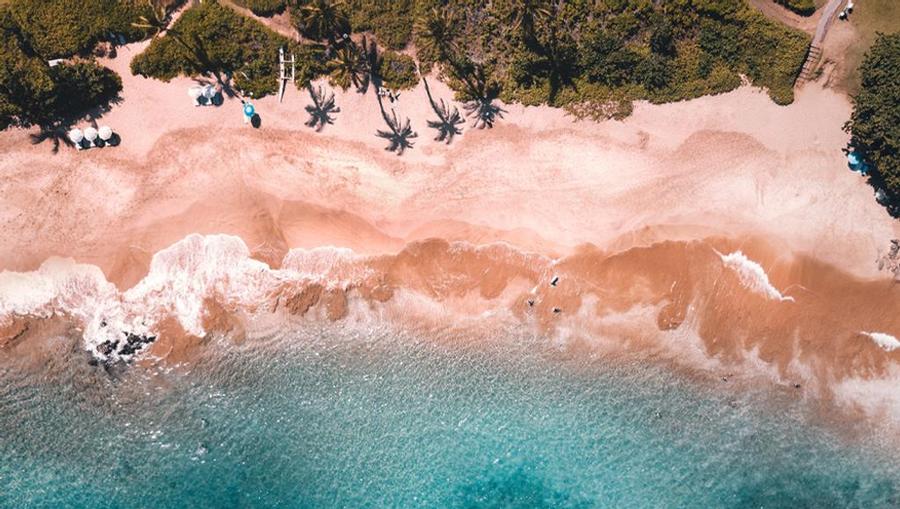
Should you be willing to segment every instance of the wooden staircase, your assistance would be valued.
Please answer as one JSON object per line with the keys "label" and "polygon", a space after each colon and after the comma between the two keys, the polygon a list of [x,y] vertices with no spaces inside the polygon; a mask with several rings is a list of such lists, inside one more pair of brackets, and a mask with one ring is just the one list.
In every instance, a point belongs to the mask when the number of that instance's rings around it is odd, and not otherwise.
{"label": "wooden staircase", "polygon": [[806,58],[799,74],[795,82],[795,86],[807,81],[813,78],[816,69],[822,57],[822,49],[817,46],[810,46]]}

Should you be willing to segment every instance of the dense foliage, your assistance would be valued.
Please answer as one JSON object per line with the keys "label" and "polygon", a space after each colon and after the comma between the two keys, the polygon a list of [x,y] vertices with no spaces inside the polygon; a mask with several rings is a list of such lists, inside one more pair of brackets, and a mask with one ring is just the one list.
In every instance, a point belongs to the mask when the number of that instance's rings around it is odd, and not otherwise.
{"label": "dense foliage", "polygon": [[626,116],[635,99],[666,102],[728,91],[740,85],[743,74],[758,86],[765,87],[775,102],[785,105],[793,100],[793,83],[802,65],[810,37],[769,20],[742,0],[670,0],[662,3],[645,0],[573,0],[565,2],[542,0],[497,0],[491,3],[473,0],[401,0],[390,2],[371,0],[301,0],[293,10],[304,13],[304,21],[297,24],[304,36],[338,47],[348,42],[339,39],[349,23],[351,32],[373,31],[380,46],[398,49],[413,41],[419,64],[428,69],[436,61],[462,98],[474,96],[473,88],[495,91],[504,101],[562,106],[577,114],[595,117]]}
{"label": "dense foliage", "polygon": [[816,6],[813,0],[775,0],[776,2],[797,13],[804,16],[810,16],[815,12]]}
{"label": "dense foliage", "polygon": [[44,129],[53,129],[64,126],[95,108],[103,109],[116,98],[121,89],[121,81],[115,73],[89,60],[78,60],[52,67],[29,43],[36,39],[21,27],[10,11],[0,8],[0,129],[15,126],[26,127],[36,125]]}
{"label": "dense foliage", "polygon": [[267,17],[282,12],[287,7],[287,0],[234,0],[235,4],[249,9],[256,15]]}
{"label": "dense foliage", "polygon": [[854,108],[851,118],[846,127],[852,135],[851,145],[864,156],[865,160],[872,164],[874,173],[895,196],[900,196],[900,32],[889,35],[880,35],[867,54],[861,66],[861,88],[858,94],[853,98]]}
{"label": "dense foliage", "polygon": [[345,6],[354,31],[372,31],[381,45],[389,49],[396,50],[404,49],[411,37],[413,24],[414,0],[347,0]]}
{"label": "dense foliage", "polygon": [[143,37],[143,32],[133,27],[132,23],[141,15],[145,15],[149,8],[147,2],[136,0],[93,0],[89,1],[69,0],[16,0],[8,4],[9,15],[17,26],[26,44],[37,54],[46,59],[66,57],[90,51],[97,42],[108,38],[109,34],[124,35],[126,40],[133,41]]}
{"label": "dense foliage", "polygon": [[168,81],[178,75],[200,75],[210,73],[223,82],[229,77],[233,78],[235,87],[257,97],[276,92],[278,69],[277,55],[279,47],[283,46],[297,55],[297,78],[299,84],[304,84],[321,72],[317,50],[307,45],[301,45],[277,34],[254,20],[245,17],[213,1],[208,1],[188,9],[163,36],[157,37],[143,53],[134,58],[130,66],[133,73]]}
{"label": "dense foliage", "polygon": [[387,51],[382,56],[380,67],[380,75],[385,86],[391,89],[408,89],[414,87],[418,82],[418,76],[415,62],[412,57],[392,51]]}

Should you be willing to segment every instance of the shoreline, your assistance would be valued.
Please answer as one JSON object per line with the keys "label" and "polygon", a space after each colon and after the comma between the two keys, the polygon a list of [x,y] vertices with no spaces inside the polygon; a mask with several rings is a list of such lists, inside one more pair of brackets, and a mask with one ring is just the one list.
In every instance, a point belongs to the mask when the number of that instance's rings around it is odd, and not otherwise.
{"label": "shoreline", "polygon": [[[195,81],[180,77],[167,84],[130,75],[127,55],[138,54],[146,42],[120,48],[120,58],[103,62],[124,77],[123,102],[99,119],[123,138],[120,147],[78,152],[64,148],[54,156],[46,145],[30,146],[25,130],[0,133],[2,192],[9,198],[0,205],[0,269],[6,285],[0,289],[0,311],[23,305],[8,285],[53,257],[72,258],[90,273],[74,280],[59,271],[42,288],[52,297],[35,305],[51,315],[74,303],[53,298],[62,282],[109,304],[134,333],[151,334],[187,306],[189,318],[177,325],[191,336],[203,336],[204,309],[231,326],[227,299],[200,292],[188,303],[177,303],[177,291],[193,288],[188,280],[176,288],[173,277],[206,278],[204,290],[234,290],[238,282],[252,289],[257,306],[289,303],[302,312],[319,303],[327,319],[341,319],[355,299],[402,314],[404,301],[392,303],[395,289],[409,289],[432,299],[433,308],[478,317],[486,306],[524,317],[527,290],[569,263],[577,288],[543,303],[534,320],[539,329],[554,324],[553,307],[585,316],[566,325],[572,337],[609,334],[639,344],[649,337],[676,342],[685,329],[698,336],[710,357],[753,364],[830,386],[861,373],[863,382],[895,377],[900,350],[887,351],[861,333],[900,336],[900,325],[889,311],[899,305],[898,289],[876,263],[900,234],[900,226],[874,201],[870,187],[847,167],[841,150],[849,137],[840,129],[851,109],[846,97],[810,82],[789,107],[775,106],[764,91],[746,86],[725,94],[663,105],[637,104],[631,117],[621,122],[574,121],[559,109],[505,105],[506,115],[493,129],[467,129],[451,146],[434,141],[423,125],[432,115],[422,86],[403,92],[396,110],[420,131],[414,148],[401,157],[385,152],[375,133],[382,121],[373,94],[334,91],[343,113],[319,135],[303,126],[305,99],[300,91],[289,90],[284,104],[271,97],[254,102],[263,119],[262,130],[240,125],[240,102],[227,98],[222,107],[193,107],[184,91]],[[388,284],[331,285],[262,288],[292,270],[288,262],[316,252],[341,253]],[[204,268],[204,255],[216,254],[202,241],[220,233],[238,239],[234,252]],[[154,257],[186,242],[198,244],[170,260],[175,272],[152,271]],[[86,334],[97,338],[99,321],[95,309],[79,317]],[[142,297],[163,302],[140,330]],[[247,269],[219,282],[216,263]],[[479,253],[500,250],[519,261],[483,259]],[[794,317],[780,308],[792,305],[808,306],[809,316]],[[430,80],[435,98],[451,98],[446,85]],[[320,277],[333,267],[321,260],[305,273]],[[620,267],[619,273],[599,271],[603,264]]]}

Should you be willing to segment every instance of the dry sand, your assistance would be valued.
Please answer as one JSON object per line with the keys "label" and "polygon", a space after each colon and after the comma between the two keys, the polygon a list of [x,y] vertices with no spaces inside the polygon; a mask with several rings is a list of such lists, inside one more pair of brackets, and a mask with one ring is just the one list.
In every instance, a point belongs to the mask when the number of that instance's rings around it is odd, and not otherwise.
{"label": "dry sand", "polygon": [[[640,104],[625,122],[577,122],[559,110],[511,105],[495,129],[468,129],[450,146],[435,142],[424,121],[433,117],[422,88],[403,92],[395,108],[420,132],[415,147],[400,158],[382,150],[384,141],[373,134],[382,124],[374,94],[336,93],[341,111],[335,124],[316,134],[304,125],[307,94],[290,88],[282,104],[272,97],[254,101],[264,124],[258,131],[241,123],[240,101],[229,98],[222,107],[193,107],[185,91],[193,81],[179,78],[168,84],[129,75],[128,61],[144,44],[125,47],[109,64],[124,77],[123,102],[99,120],[122,135],[121,147],[80,152],[65,148],[53,156],[49,144],[30,146],[22,130],[0,134],[2,187],[0,268],[31,270],[52,254],[100,265],[112,278],[124,258],[140,260],[192,232],[238,234],[266,260],[278,260],[288,247],[344,246],[363,252],[394,252],[411,240],[436,236],[482,243],[502,239],[528,249],[561,254],[582,243],[620,247],[662,239],[757,233],[863,277],[877,277],[874,261],[900,229],[873,199],[872,189],[846,167],[842,151],[848,136],[840,129],[851,109],[845,97],[810,84],[788,108],[774,105],[762,91],[747,87],[723,95],[659,106]],[[451,99],[449,89],[434,81],[435,96]]]}

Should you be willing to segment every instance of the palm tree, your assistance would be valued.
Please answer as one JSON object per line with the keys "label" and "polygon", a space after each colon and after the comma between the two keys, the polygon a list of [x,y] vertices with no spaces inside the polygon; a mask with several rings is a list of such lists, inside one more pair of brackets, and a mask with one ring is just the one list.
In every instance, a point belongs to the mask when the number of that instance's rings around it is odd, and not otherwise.
{"label": "palm tree", "polygon": [[503,2],[507,16],[507,20],[512,31],[519,31],[526,41],[533,40],[535,27],[536,23],[541,20],[549,18],[551,15],[547,0],[506,0]]}
{"label": "palm tree", "polygon": [[437,130],[439,134],[435,137],[435,141],[444,141],[450,145],[455,135],[462,134],[462,130],[457,126],[465,122],[461,116],[457,108],[453,106],[452,111],[442,98],[439,104],[435,102],[431,94],[427,80],[423,75],[422,79],[428,99],[433,110],[438,116],[438,121],[427,121],[428,126]]}
{"label": "palm tree", "polygon": [[417,137],[417,133],[412,130],[409,118],[402,122],[398,118],[396,113],[392,108],[390,117],[386,112],[380,95],[377,96],[382,116],[390,130],[377,130],[376,135],[389,141],[389,145],[384,149],[388,151],[396,152],[398,156],[403,154],[407,148],[412,148],[414,144],[409,140]]}
{"label": "palm tree", "polygon": [[448,7],[441,9],[436,7],[418,17],[414,23],[414,32],[416,36],[416,42],[417,50],[421,55],[436,56],[439,61],[447,60],[449,54],[455,53],[457,49],[456,37],[458,33],[458,25]]}
{"label": "palm tree", "polygon": [[313,104],[305,107],[311,118],[304,124],[309,127],[315,128],[317,132],[320,132],[326,124],[334,124],[334,114],[340,112],[340,108],[336,106],[333,92],[326,96],[321,86],[315,90],[310,83],[307,86]]}
{"label": "palm tree", "polygon": [[351,40],[339,47],[334,57],[329,62],[329,66],[333,69],[331,75],[337,83],[344,88],[352,84],[360,93],[364,93],[367,89],[370,79],[370,75],[365,56]]}
{"label": "palm tree", "polygon": [[344,33],[349,31],[349,21],[344,13],[342,0],[311,0],[298,8],[292,10],[294,23],[302,34],[312,39],[318,40],[327,39],[330,45],[335,42],[335,35]]}
{"label": "palm tree", "polygon": [[169,16],[169,12],[168,5],[162,1],[154,0],[146,0],[153,16],[149,17],[143,15],[139,16],[138,21],[130,24],[134,27],[145,30],[151,38],[153,38],[164,33],[168,30]]}

